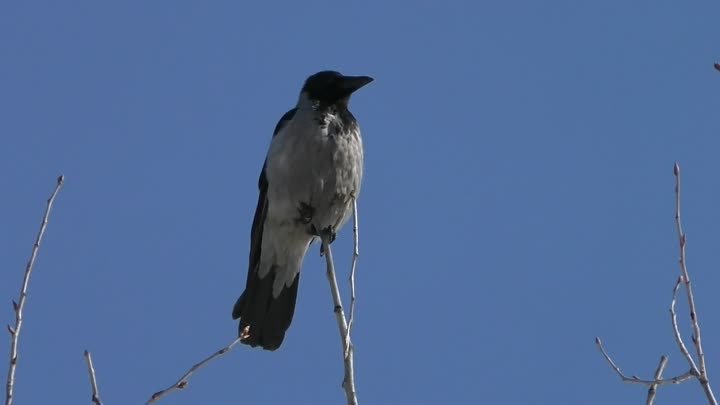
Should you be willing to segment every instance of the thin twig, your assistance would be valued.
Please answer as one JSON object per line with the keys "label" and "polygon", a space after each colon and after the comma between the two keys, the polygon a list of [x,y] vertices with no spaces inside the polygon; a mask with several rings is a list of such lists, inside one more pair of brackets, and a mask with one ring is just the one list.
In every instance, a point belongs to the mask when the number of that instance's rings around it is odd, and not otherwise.
{"label": "thin twig", "polygon": [[93,365],[91,353],[85,349],[84,354],[88,370],[92,391],[92,402],[96,405],[103,405],[103,404],[100,398],[96,377],[94,365]]}
{"label": "thin twig", "polygon": [[[661,379],[663,373],[668,361],[668,356],[662,355],[654,376],[654,379],[657,380]],[[656,396],[658,384],[651,384],[648,390],[648,394],[646,402],[646,405],[654,405],[654,400]]]}
{"label": "thin twig", "polygon": [[355,198],[353,196],[353,230],[354,248],[352,257],[351,270],[349,278],[351,296],[350,297],[350,305],[348,325],[345,337],[345,347],[347,348],[343,357],[348,357],[352,346],[350,337],[352,328],[354,321],[354,316],[356,300],[355,289],[355,276],[357,260],[359,256],[359,243],[358,224],[357,203]]}
{"label": "thin twig", "polygon": [[343,309],[335,272],[333,259],[329,241],[330,237],[326,232],[321,237],[326,261],[327,275],[331,290],[334,305],[334,309],[339,329],[343,347],[344,361],[344,377],[342,385],[345,391],[348,405],[357,405],[358,403],[355,387],[354,374],[354,365],[352,343],[347,340],[348,332],[348,326]]}
{"label": "thin twig", "polygon": [[9,324],[7,328],[11,336],[11,341],[9,365],[6,388],[6,405],[13,405],[13,399],[15,380],[15,376],[18,359],[18,349],[19,337],[23,323],[23,310],[25,305],[30,278],[39,249],[47,226],[51,209],[55,199],[59,192],[64,182],[64,176],[60,175],[57,179],[55,190],[47,201],[46,209],[34,244],[33,244],[31,256],[27,264],[22,284],[18,301],[13,301],[13,306],[15,313],[15,324],[12,328]]}
{"label": "thin twig", "polygon": [[683,230],[680,214],[681,210],[681,201],[680,197],[681,193],[680,166],[675,162],[674,169],[674,174],[676,179],[675,192],[675,219],[679,242],[680,253],[679,262],[681,274],[686,288],[690,313],[692,324],[695,344],[698,357],[698,364],[700,373],[705,375],[706,369],[704,355],[701,342],[701,337],[695,305],[693,291],[688,271],[686,265],[686,257],[685,253],[686,243],[686,235]]}
{"label": "thin twig", "polygon": [[680,213],[681,211],[681,183],[680,168],[679,164],[675,162],[673,171],[675,178],[675,219],[679,242],[680,255],[679,260],[680,271],[684,282],[687,294],[690,317],[693,329],[693,342],[695,346],[698,358],[698,369],[699,373],[698,378],[708,399],[712,405],[718,404],[710,385],[707,375],[704,352],[702,345],[702,339],[694,297],[692,286],[686,264],[685,247],[686,249],[686,236],[683,230]]}
{"label": "thin twig", "polygon": [[240,342],[241,338],[240,336],[228,345],[217,351],[208,357],[192,366],[177,382],[165,389],[154,393],[146,403],[146,405],[154,402],[174,391],[184,389],[188,384],[189,377],[198,370],[214,359],[223,355],[230,351],[236,344]]}
{"label": "thin twig", "polygon": [[614,362],[604,348],[599,337],[596,337],[596,344],[604,357],[623,382],[639,384],[650,386],[654,385],[677,384],[693,378],[694,374],[690,371],[672,378],[648,380],[641,379],[635,376],[629,377],[623,374],[618,366]]}
{"label": "thin twig", "polygon": [[694,360],[683,340],[682,337],[677,320],[677,316],[675,310],[677,298],[677,293],[682,282],[682,276],[680,276],[677,281],[673,289],[673,294],[670,309],[671,320],[675,339],[681,352],[688,362],[690,366],[690,370],[696,375],[700,374]]}

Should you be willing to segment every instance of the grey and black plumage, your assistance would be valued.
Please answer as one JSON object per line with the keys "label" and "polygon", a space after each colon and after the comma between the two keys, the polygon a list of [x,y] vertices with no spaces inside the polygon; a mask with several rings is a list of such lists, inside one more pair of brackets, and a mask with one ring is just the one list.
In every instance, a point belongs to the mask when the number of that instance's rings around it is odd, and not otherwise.
{"label": "grey and black plumage", "polygon": [[293,318],[302,263],[310,244],[323,232],[333,235],[345,224],[352,212],[352,198],[358,197],[363,171],[363,145],[357,121],[347,108],[351,94],[374,79],[366,76],[345,76],[335,71],[323,71],[309,77],[302,88],[296,107],[284,114],[276,126],[259,181],[259,198],[251,230],[251,241],[246,288],[233,307],[233,319],[239,319],[239,333],[242,343],[275,351],[281,344]]}

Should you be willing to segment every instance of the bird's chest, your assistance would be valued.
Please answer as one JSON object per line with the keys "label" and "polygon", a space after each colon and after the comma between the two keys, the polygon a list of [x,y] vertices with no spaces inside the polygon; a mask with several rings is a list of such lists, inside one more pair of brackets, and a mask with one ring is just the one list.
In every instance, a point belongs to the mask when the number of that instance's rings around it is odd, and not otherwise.
{"label": "bird's chest", "polygon": [[320,117],[307,117],[294,120],[278,133],[271,145],[268,160],[267,174],[270,188],[275,188],[271,192],[288,199],[316,206],[337,198],[344,198],[348,195],[357,193],[362,175],[363,151],[359,130],[356,125],[346,125],[335,115],[327,115]]}

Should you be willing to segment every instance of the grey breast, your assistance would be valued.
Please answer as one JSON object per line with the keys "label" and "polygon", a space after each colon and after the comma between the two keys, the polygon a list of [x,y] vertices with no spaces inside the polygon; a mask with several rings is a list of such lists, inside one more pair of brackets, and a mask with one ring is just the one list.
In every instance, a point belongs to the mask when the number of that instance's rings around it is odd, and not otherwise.
{"label": "grey breast", "polygon": [[316,200],[317,209],[316,226],[323,229],[329,226],[338,231],[350,216],[352,197],[358,198],[363,171],[363,148],[360,130],[354,120],[349,125],[336,116],[329,113],[325,118],[326,122],[324,135],[327,143],[325,154],[321,157],[322,165],[326,165],[326,172],[325,183]]}
{"label": "grey breast", "polygon": [[312,223],[318,231],[330,227],[337,231],[347,220],[351,211],[351,199],[359,194],[363,168],[363,150],[360,130],[354,122],[349,125],[333,114],[299,110],[293,119],[276,138],[270,150],[274,154],[273,167],[269,167],[269,175],[281,179],[282,189],[274,190],[294,203],[296,210],[305,205],[312,208]]}

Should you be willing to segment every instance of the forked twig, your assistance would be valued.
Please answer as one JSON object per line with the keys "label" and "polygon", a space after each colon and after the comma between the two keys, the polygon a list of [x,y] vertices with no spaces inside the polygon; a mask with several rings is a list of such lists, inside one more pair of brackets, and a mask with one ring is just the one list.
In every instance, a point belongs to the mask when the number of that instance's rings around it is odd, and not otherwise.
{"label": "forked twig", "polygon": [[651,380],[645,380],[635,376],[628,377],[624,374],[607,353],[599,337],[596,337],[596,344],[604,357],[611,367],[621,379],[623,382],[646,385],[650,387],[668,384],[675,384],[683,382],[694,377],[694,374],[690,371],[672,378],[662,379],[658,378]]}
{"label": "forked twig", "polygon": [[[680,165],[676,162],[673,167],[673,172],[675,179],[675,222],[679,243],[679,259],[680,275],[674,287],[670,309],[671,320],[674,336],[679,349],[683,356],[687,361],[690,367],[689,371],[679,376],[667,379],[662,379],[662,374],[667,363],[667,357],[663,355],[655,373],[654,380],[643,380],[635,376],[629,377],[625,376],[606,352],[599,338],[596,338],[596,343],[605,359],[624,382],[643,384],[649,386],[646,404],[652,405],[657,393],[657,388],[661,385],[669,383],[679,383],[694,378],[700,382],[710,405],[718,405],[708,379],[700,330],[692,286],[686,264],[686,236],[683,230],[681,219],[681,186]],[[691,322],[693,330],[692,340],[696,350],[697,361],[690,352],[683,339],[678,323],[676,311],[677,294],[681,285],[685,285]]]}
{"label": "forked twig", "polygon": [[[338,287],[330,243],[330,235],[325,233],[321,236],[322,242],[322,248],[321,253],[326,257],[327,275],[331,289],[334,305],[334,310],[338,323],[344,353],[343,360],[345,372],[342,386],[346,393],[348,405],[358,405],[355,387],[354,374],[353,346],[350,337],[350,328],[352,323],[355,299],[355,283],[354,277],[358,252],[358,231],[357,208],[356,202],[353,197],[354,239],[354,251],[350,278],[351,296],[350,323],[346,320]],[[242,334],[231,343],[200,362],[192,366],[177,382],[163,390],[154,393],[145,405],[153,403],[171,392],[185,388],[188,384],[188,380],[191,375],[209,362],[231,350],[243,338]]]}
{"label": "forked twig", "polygon": [[7,328],[11,336],[11,340],[9,364],[6,387],[6,396],[5,405],[12,405],[14,397],[15,376],[18,360],[18,351],[19,337],[23,323],[23,312],[26,300],[30,277],[33,270],[35,261],[49,220],[49,217],[52,206],[64,182],[64,176],[60,175],[57,179],[56,186],[52,194],[48,200],[46,208],[35,243],[33,245],[31,255],[26,267],[18,301],[13,301],[13,307],[15,314],[15,323],[14,328],[7,324]]}
{"label": "forked twig", "polygon": [[241,338],[240,336],[228,345],[217,351],[208,357],[192,366],[177,382],[163,390],[154,393],[146,403],[147,404],[153,403],[168,394],[177,390],[184,389],[188,384],[189,377],[212,360],[225,354],[231,350],[236,344],[240,342]]}
{"label": "forked twig", "polygon": [[88,370],[92,391],[92,402],[96,405],[103,405],[99,395],[99,392],[96,377],[94,365],[93,365],[91,353],[85,349],[84,354]]}
{"label": "forked twig", "polygon": [[343,309],[342,302],[337,282],[330,244],[330,238],[327,233],[323,233],[322,238],[323,249],[326,260],[327,276],[331,289],[332,296],[334,304],[334,312],[336,316],[343,348],[344,377],[342,385],[345,391],[348,405],[357,405],[358,403],[355,387],[354,374],[354,364],[352,343],[349,338],[348,330],[348,326]]}
{"label": "forked twig", "polygon": [[702,339],[694,297],[693,290],[686,264],[686,257],[685,253],[686,243],[686,236],[683,230],[680,213],[681,211],[681,183],[680,168],[679,164],[675,162],[673,171],[675,178],[675,219],[679,242],[679,252],[680,250],[679,264],[687,295],[691,322],[693,330],[693,340],[698,358],[698,362],[697,369],[698,373],[697,377],[708,399],[712,405],[717,405],[717,401],[709,384],[706,369],[705,358],[702,343]]}

